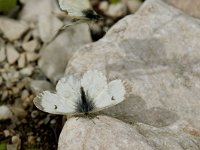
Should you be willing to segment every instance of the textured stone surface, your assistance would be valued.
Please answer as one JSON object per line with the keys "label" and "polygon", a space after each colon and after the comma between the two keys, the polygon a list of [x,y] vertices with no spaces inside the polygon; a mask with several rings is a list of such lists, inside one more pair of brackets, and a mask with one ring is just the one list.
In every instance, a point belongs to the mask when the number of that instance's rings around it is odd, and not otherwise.
{"label": "textured stone surface", "polygon": [[200,1],[198,0],[186,0],[182,1],[178,0],[165,0],[165,1],[174,6],[180,9],[193,16],[200,18]]}
{"label": "textured stone surface", "polygon": [[[200,85],[199,72],[200,42],[200,30],[199,21],[187,15],[161,1],[153,0],[147,0],[135,15],[129,16],[123,19],[110,29],[103,39],[94,44],[83,47],[80,51],[76,53],[69,63],[66,72],[68,74],[76,72],[84,72],[85,70],[95,68],[106,72],[110,78],[118,76],[117,77],[130,80],[132,84],[134,98],[129,101],[139,107],[143,107],[136,101],[141,101],[145,111],[129,114],[129,115],[133,116],[137,115],[137,119],[145,121],[141,117],[151,110],[151,112],[156,110],[163,111],[163,115],[171,113],[171,117],[172,123],[178,119],[176,118],[185,119],[200,128],[200,115],[199,91]],[[133,105],[127,103],[126,105],[122,104],[121,110],[131,109]],[[155,124],[159,124],[159,120],[156,120],[156,116],[152,115],[152,120]],[[135,117],[128,117],[129,122],[135,122]],[[118,115],[123,119],[125,114],[118,111]],[[148,116],[146,121],[151,120]],[[138,113],[140,113],[140,117],[138,119]]]}
{"label": "textured stone surface", "polygon": [[[70,27],[62,33],[58,35],[54,41],[53,41],[43,49],[41,51],[40,55],[41,57],[39,61],[39,66],[45,74],[47,77],[51,79],[51,81],[55,82],[62,76],[63,76],[65,68],[69,59],[75,51],[76,51],[83,45],[91,42],[91,39],[87,24],[80,24],[73,27]],[[81,30],[81,34],[80,36],[80,32]]]}
{"label": "textured stone surface", "polygon": [[70,118],[65,124],[59,138],[58,150],[82,150],[86,149],[101,150],[108,150],[112,149],[117,150],[130,150],[134,149],[141,150],[157,150],[155,149],[170,150],[174,149],[179,150],[187,149],[194,150],[199,150],[200,136],[199,138],[200,131],[194,128],[189,124],[185,122],[177,122],[167,127],[159,128],[154,127],[141,123],[137,123],[133,125],[129,125],[122,122],[116,119],[104,116],[98,116],[98,118],[89,119],[87,118]]}

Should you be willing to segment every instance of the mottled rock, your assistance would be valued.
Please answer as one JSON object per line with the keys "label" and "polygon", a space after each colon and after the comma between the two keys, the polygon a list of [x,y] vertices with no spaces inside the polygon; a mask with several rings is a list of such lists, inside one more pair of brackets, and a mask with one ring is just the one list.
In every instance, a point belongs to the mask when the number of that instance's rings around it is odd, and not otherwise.
{"label": "mottled rock", "polygon": [[[91,40],[91,39],[87,24],[80,24],[73,27],[70,27],[57,36],[55,40],[53,41],[43,49],[41,50],[39,62],[39,66],[48,78],[55,83],[61,77],[62,77],[68,61],[71,57],[73,53],[79,49],[79,47],[92,41]],[[80,30],[81,32],[81,37],[80,34]]]}
{"label": "mottled rock", "polygon": [[6,51],[7,59],[10,65],[11,64],[12,64],[16,62],[19,57],[20,56],[18,52],[11,44],[7,44],[6,47]]}
{"label": "mottled rock", "polygon": [[[200,105],[199,101],[200,93],[200,80],[199,76],[200,56],[200,21],[187,15],[175,8],[162,1],[154,0],[147,0],[135,14],[126,17],[114,25],[101,40],[93,44],[85,46],[75,53],[70,60],[66,69],[66,74],[82,73],[89,69],[98,69],[105,73],[109,79],[116,77],[130,82],[133,90],[131,96],[118,105],[103,111],[103,113],[115,117],[128,123],[134,123],[138,122],[147,124],[157,128],[170,126],[177,121],[185,121],[193,125],[193,128],[200,129]],[[185,143],[184,147],[190,147],[191,139],[187,139]],[[180,146],[172,149],[181,149]],[[175,138],[178,134],[172,135]],[[179,140],[182,137],[178,136]],[[199,142],[196,143],[199,147]]]}
{"label": "mottled rock", "polygon": [[0,30],[6,38],[7,38],[11,41],[19,39],[29,28],[29,27],[27,23],[23,21],[19,21],[7,18],[0,17]]}
{"label": "mottled rock", "polygon": [[88,119],[90,118],[70,118],[65,124],[59,138],[58,150],[63,150],[67,149],[71,150],[77,149],[81,150],[88,149],[92,149],[96,150],[101,149],[108,150],[112,149],[119,150],[123,149],[124,150],[131,150],[135,149],[140,150],[156,150],[154,149],[170,150],[174,149],[179,150],[183,150],[188,148],[191,150],[198,150],[200,143],[200,136],[196,134],[196,136],[192,135],[191,132],[185,132],[185,129],[192,128],[198,133],[200,133],[200,130],[194,128],[188,123],[183,121],[181,122],[177,122],[169,126],[161,128],[158,128],[141,123],[137,123],[133,125],[130,125],[116,119],[104,116],[96,116],[99,118]]}
{"label": "mottled rock", "polygon": [[91,149],[95,150],[99,149],[106,150],[113,149],[118,150],[122,149],[127,150],[138,149],[136,148],[143,150],[153,150],[153,148],[145,142],[145,140],[142,135],[139,134],[135,128],[118,120],[104,116],[99,116],[98,115],[99,119],[95,118],[91,120],[87,118],[82,118],[76,119],[78,118],[72,118],[67,121],[64,126],[59,138],[58,149],[59,150],[66,150],[64,149],[72,150],[76,150]]}
{"label": "mottled rock", "polygon": [[13,115],[9,108],[7,108],[9,107],[5,105],[1,105],[0,108],[0,120],[10,119],[14,116]]}

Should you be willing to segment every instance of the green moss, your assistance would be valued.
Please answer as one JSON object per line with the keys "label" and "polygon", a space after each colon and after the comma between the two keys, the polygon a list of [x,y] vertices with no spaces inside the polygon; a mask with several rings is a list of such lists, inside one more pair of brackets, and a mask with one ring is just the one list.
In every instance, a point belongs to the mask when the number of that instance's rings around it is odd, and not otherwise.
{"label": "green moss", "polygon": [[110,0],[111,3],[117,3],[121,1],[122,0]]}
{"label": "green moss", "polygon": [[0,150],[6,150],[6,143],[0,143]]}
{"label": "green moss", "polygon": [[17,0],[0,0],[0,12],[7,12],[16,6],[17,2]]}

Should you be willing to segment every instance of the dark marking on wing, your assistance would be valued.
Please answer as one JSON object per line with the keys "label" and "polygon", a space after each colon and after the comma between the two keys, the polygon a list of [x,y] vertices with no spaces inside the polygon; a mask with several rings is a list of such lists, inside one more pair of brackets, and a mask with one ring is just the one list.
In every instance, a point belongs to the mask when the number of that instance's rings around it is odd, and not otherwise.
{"label": "dark marking on wing", "polygon": [[111,100],[115,100],[114,96],[112,96]]}
{"label": "dark marking on wing", "polygon": [[54,105],[54,109],[57,109],[57,105]]}
{"label": "dark marking on wing", "polygon": [[81,99],[77,102],[76,108],[77,112],[85,113],[86,114],[91,111],[95,108],[95,106],[94,102],[90,99],[89,98],[87,94],[86,96],[86,94],[83,87],[81,87],[80,90],[81,95]]}

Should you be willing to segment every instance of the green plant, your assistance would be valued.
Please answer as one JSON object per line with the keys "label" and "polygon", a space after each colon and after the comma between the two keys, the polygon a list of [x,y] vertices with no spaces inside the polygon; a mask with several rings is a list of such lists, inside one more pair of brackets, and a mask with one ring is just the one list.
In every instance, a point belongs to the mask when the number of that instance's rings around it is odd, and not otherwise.
{"label": "green plant", "polygon": [[8,12],[9,11],[16,6],[17,2],[17,0],[0,0],[0,12]]}

